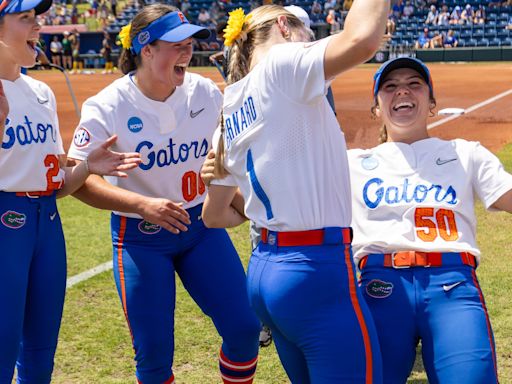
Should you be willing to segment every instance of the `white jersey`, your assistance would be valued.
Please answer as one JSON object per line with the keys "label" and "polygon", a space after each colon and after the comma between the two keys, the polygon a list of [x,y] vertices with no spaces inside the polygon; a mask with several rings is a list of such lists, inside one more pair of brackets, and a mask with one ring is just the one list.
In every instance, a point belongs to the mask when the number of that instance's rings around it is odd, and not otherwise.
{"label": "white jersey", "polygon": [[459,139],[447,141],[436,138],[429,138],[411,144],[387,142],[369,150],[349,150],[349,159],[351,174],[353,206],[353,225],[354,232],[353,249],[356,262],[364,255],[374,253],[391,253],[396,251],[413,250],[431,252],[455,252],[468,251],[479,258],[480,254],[476,244],[476,219],[474,211],[475,192],[487,209],[506,192],[512,189],[512,175],[506,172],[498,159],[480,144]]}
{"label": "white jersey", "polygon": [[246,77],[225,89],[224,96],[225,146],[226,152],[225,167],[231,175],[225,179],[215,181],[216,184],[238,186],[245,199],[245,213],[257,226],[279,231],[307,230],[333,226],[349,227],[351,218],[350,185],[345,139],[334,114],[325,97],[329,84],[324,77],[324,55],[328,38],[314,43],[292,43],[280,44],[272,48],[264,59],[256,65]]}
{"label": "white jersey", "polygon": [[[105,177],[110,183],[124,189],[136,192],[146,196],[164,198],[183,204],[183,208],[189,208],[202,203],[205,197],[205,187],[199,175],[200,169],[210,147],[212,136],[218,123],[222,101],[222,94],[213,82],[198,75],[187,73],[183,85],[178,87],[168,99],[162,102],[147,98],[134,83],[132,73],[115,81],[96,95],[88,99],[82,107],[82,118],[76,130],[68,156],[83,161],[92,149],[96,148],[109,137],[115,133],[119,137],[112,149],[119,152],[139,152],[143,159],[138,168],[130,171],[128,178]],[[140,217],[133,213],[115,212],[124,216]]]}
{"label": "white jersey", "polygon": [[9,113],[6,121],[4,134],[0,151],[0,191],[13,192],[48,191],[61,188],[64,180],[64,171],[59,168],[58,156],[65,154],[59,130],[55,96],[51,90],[46,84],[25,75],[21,75],[15,81],[1,80],[9,105]]}

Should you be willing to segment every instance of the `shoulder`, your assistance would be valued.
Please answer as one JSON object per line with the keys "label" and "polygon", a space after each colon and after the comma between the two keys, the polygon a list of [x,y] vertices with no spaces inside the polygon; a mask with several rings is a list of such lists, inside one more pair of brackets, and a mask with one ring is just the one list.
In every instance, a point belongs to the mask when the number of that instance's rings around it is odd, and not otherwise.
{"label": "shoulder", "polygon": [[23,82],[25,82],[28,86],[36,91],[46,94],[49,94],[54,95],[54,94],[50,87],[45,83],[41,81],[37,80],[32,77],[27,75],[21,74],[21,78]]}
{"label": "shoulder", "polygon": [[185,83],[188,87],[189,92],[193,92],[195,90],[204,90],[208,92],[219,93],[220,95],[220,90],[214,81],[208,78],[206,78],[198,74],[194,73],[187,72],[185,79]]}
{"label": "shoulder", "polygon": [[86,100],[85,104],[95,104],[99,106],[103,109],[110,109],[117,105],[120,101],[122,99],[122,95],[127,93],[126,92],[129,88],[129,84],[130,80],[129,75],[125,75],[110,84],[95,95],[91,97]]}

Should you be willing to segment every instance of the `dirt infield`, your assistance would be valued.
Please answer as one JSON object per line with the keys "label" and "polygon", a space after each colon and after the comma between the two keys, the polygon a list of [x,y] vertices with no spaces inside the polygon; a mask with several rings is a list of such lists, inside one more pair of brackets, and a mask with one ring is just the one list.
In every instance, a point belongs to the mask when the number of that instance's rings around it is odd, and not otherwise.
{"label": "dirt infield", "polygon": [[[501,93],[512,89],[512,63],[486,64],[430,64],[438,106],[437,110],[449,107],[467,108],[491,98]],[[377,144],[378,128],[379,124],[371,119],[370,113],[371,101],[372,76],[376,69],[376,65],[363,65],[342,75],[335,80],[333,85],[338,117],[346,136],[349,148],[361,147],[366,148]],[[497,151],[506,144],[512,142],[512,92],[507,95],[476,110],[431,130],[431,135],[449,139],[458,137],[479,141],[493,151]],[[31,71],[30,75],[47,83],[55,92],[58,104],[61,131],[64,139],[65,149],[68,147],[78,120],[63,73],[52,71]],[[71,84],[80,105],[88,97],[93,95],[121,75],[70,75]],[[222,78],[213,68],[199,71],[205,76],[210,77],[222,87]],[[431,123],[444,117],[437,116],[432,118]]]}

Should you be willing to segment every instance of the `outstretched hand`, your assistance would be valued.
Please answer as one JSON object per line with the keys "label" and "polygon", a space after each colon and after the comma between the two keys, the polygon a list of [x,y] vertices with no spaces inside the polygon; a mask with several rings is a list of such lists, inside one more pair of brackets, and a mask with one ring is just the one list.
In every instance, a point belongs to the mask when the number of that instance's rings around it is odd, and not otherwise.
{"label": "outstretched hand", "polygon": [[122,177],[127,177],[126,171],[137,167],[141,162],[140,154],[136,152],[126,153],[121,153],[113,151],[109,149],[117,140],[117,135],[113,135],[104,142],[101,146],[90,152],[90,153],[87,159],[89,171],[92,174]]}

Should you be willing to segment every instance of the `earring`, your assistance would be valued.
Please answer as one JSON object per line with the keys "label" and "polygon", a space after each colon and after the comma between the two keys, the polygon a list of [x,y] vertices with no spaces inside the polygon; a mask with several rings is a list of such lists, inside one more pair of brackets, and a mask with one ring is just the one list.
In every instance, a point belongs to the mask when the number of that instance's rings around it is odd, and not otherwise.
{"label": "earring", "polygon": [[290,32],[288,31],[290,30],[286,30],[284,34],[283,35],[283,36],[285,40],[289,40],[291,36]]}

